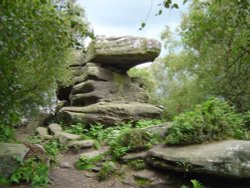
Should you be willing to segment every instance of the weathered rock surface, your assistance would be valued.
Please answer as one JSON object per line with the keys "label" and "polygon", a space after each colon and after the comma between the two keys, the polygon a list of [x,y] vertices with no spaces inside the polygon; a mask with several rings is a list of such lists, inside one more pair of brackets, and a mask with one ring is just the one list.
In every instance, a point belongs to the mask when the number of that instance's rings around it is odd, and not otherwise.
{"label": "weathered rock surface", "polygon": [[142,160],[146,157],[147,153],[147,151],[141,151],[143,152],[129,153],[125,155],[121,158],[122,161],[127,162],[134,160],[140,159]]}
{"label": "weathered rock surface", "polygon": [[70,141],[74,141],[80,139],[81,137],[80,135],[72,134],[64,132],[59,132],[55,134],[55,138],[57,138],[61,144],[65,144],[69,142]]}
{"label": "weathered rock surface", "polygon": [[250,179],[250,141],[230,140],[232,141],[225,141],[207,144],[184,146],[186,147],[167,147],[161,146],[155,147],[149,151],[146,158],[148,163],[158,168],[167,169],[179,172],[186,172],[202,174],[206,174],[229,178],[242,179]]}
{"label": "weathered rock surface", "polygon": [[69,143],[68,145],[69,147],[73,147],[82,149],[86,148],[90,148],[94,146],[94,140],[82,140],[80,141],[74,141]]}
{"label": "weathered rock surface", "polygon": [[135,102],[127,103],[110,103],[100,102],[102,103],[93,104],[89,106],[83,107],[68,107],[62,108],[58,114],[58,118],[67,124],[79,123],[83,123],[90,124],[100,123],[104,125],[113,125],[118,124],[124,121],[135,121],[143,118],[145,119],[149,118],[152,119],[159,118],[161,113],[161,109],[156,107],[153,105]]}
{"label": "weathered rock surface", "polygon": [[19,159],[22,161],[28,152],[29,150],[26,146],[22,144],[4,143],[0,143],[0,176],[7,178],[8,177],[18,168],[19,164],[20,163],[16,160]]}
{"label": "weathered rock surface", "polygon": [[152,134],[154,134],[158,135],[162,138],[164,138],[166,136],[169,125],[169,123],[163,123],[165,124],[158,125],[154,125],[149,127],[143,128],[143,129]]}
{"label": "weathered rock surface", "polygon": [[80,158],[82,155],[83,157],[92,158],[96,157],[100,155],[104,155],[108,152],[110,148],[109,147],[105,147],[103,148],[102,148],[98,150],[91,151],[80,154]]}
{"label": "weathered rock surface", "polygon": [[125,102],[133,101],[142,102],[147,102],[148,98],[147,94],[143,91],[145,90],[141,88],[136,84],[132,83],[127,75],[123,75],[125,76],[120,76],[119,81],[121,82],[115,82],[99,81],[89,80],[85,82],[83,82],[74,86],[70,97],[71,105],[76,106],[84,106],[100,102],[108,102],[106,101],[112,102],[116,101]]}
{"label": "weathered rock surface", "polygon": [[139,64],[152,61],[159,55],[161,47],[160,43],[156,40],[137,37],[130,36],[116,37],[112,37],[108,38],[99,36],[89,46],[87,50],[86,59],[87,62],[90,61],[98,63],[102,63],[104,65],[109,66],[120,70],[123,72],[125,72],[132,67]]}
{"label": "weathered rock surface", "polygon": [[54,134],[61,132],[62,132],[63,128],[62,130],[62,127],[58,124],[53,123],[55,124],[51,124],[48,126],[51,132]]}
{"label": "weathered rock surface", "polygon": [[53,137],[50,135],[49,136],[48,129],[44,127],[39,127],[35,129],[37,130],[35,131],[37,131],[39,136],[40,136],[41,139],[49,139]]}

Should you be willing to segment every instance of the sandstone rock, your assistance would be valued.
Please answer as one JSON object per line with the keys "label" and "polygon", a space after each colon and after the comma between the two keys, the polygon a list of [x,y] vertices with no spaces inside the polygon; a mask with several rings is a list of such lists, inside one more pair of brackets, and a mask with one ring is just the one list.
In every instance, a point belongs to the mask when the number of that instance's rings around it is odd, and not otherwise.
{"label": "sandstone rock", "polygon": [[84,106],[100,102],[110,101],[115,102],[113,101],[127,102],[132,101],[143,102],[147,102],[148,98],[147,94],[144,91],[144,90],[137,85],[131,82],[129,77],[126,75],[122,76],[121,75],[119,79],[120,82],[118,83],[114,81],[113,82],[89,80],[76,85],[73,88],[70,99],[71,101],[71,105],[76,106]]}
{"label": "sandstone rock", "polygon": [[74,83],[77,84],[83,82],[87,80],[95,80],[108,81],[112,81],[113,79],[113,72],[110,70],[105,68],[101,68],[99,64],[91,63],[87,63],[85,67],[82,70],[82,74],[78,75],[80,76],[74,78]]}
{"label": "sandstone rock", "polygon": [[136,102],[126,103],[110,103],[100,102],[102,103],[93,104],[89,106],[83,107],[68,107],[62,108],[58,114],[58,119],[63,122],[67,124],[82,123],[91,124],[95,124],[100,123],[104,125],[113,125],[118,124],[125,121],[133,121],[138,120],[143,118],[145,119],[149,118],[150,119],[160,118],[159,117],[161,113],[161,109],[149,104],[140,103]]}
{"label": "sandstone rock", "polygon": [[132,160],[143,159],[146,157],[147,153],[147,151],[142,151],[144,152],[130,153],[129,153],[122,157],[121,160],[125,162],[128,162]]}
{"label": "sandstone rock", "polygon": [[162,138],[164,138],[166,135],[169,125],[169,123],[163,123],[165,124],[158,125],[154,125],[149,127],[143,128],[145,130],[150,133],[158,135]]}
{"label": "sandstone rock", "polygon": [[65,144],[69,142],[69,141],[76,140],[80,139],[81,137],[80,135],[72,134],[64,132],[59,132],[55,134],[55,138],[58,138],[60,143],[63,144]]}
{"label": "sandstone rock", "polygon": [[38,127],[36,130],[38,133],[41,139],[51,139],[52,137],[52,136],[48,134],[48,129],[44,127]]}
{"label": "sandstone rock", "polygon": [[70,147],[74,147],[82,149],[86,148],[90,148],[94,146],[94,140],[82,140],[80,141],[74,141],[69,143],[68,146]]}
{"label": "sandstone rock", "polygon": [[53,115],[52,114],[44,113],[40,113],[40,114],[32,119],[28,124],[26,130],[25,128],[25,133],[31,134],[35,131],[37,127],[45,126],[46,125],[50,122],[53,117]]}
{"label": "sandstone rock", "polygon": [[[60,109],[69,105],[69,102],[66,100],[62,100],[64,101],[58,101],[57,104],[55,111],[56,114]],[[68,97],[69,99],[69,96]]]}
{"label": "sandstone rock", "polygon": [[22,162],[29,150],[26,146],[22,144],[4,143],[0,143],[0,176],[7,178],[8,177],[13,173],[14,173],[17,168],[18,168],[20,163],[16,160],[19,159],[20,159]]}
{"label": "sandstone rock", "polygon": [[101,149],[88,152],[87,152],[80,154],[80,158],[81,156],[85,157],[92,158],[99,156],[97,155],[104,155],[108,152],[110,148],[109,147],[105,147]]}
{"label": "sandstone rock", "polygon": [[87,50],[86,59],[87,63],[89,61],[100,63],[109,67],[113,67],[118,69],[124,72],[136,65],[143,63],[152,61],[159,55],[161,47],[160,43],[156,40],[137,37],[127,36],[122,37],[112,37],[108,38],[104,37],[97,37],[89,46]]}
{"label": "sandstone rock", "polygon": [[50,131],[54,134],[61,132],[62,132],[63,129],[62,128],[59,124],[51,124],[47,127],[49,127]]}
{"label": "sandstone rock", "polygon": [[196,145],[192,145],[183,147],[165,147],[161,146],[155,147],[149,151],[146,158],[148,163],[158,168],[171,170],[179,172],[185,172],[201,174],[207,174],[222,177],[240,179],[250,179],[250,141],[230,140],[232,141],[224,141],[213,143]]}

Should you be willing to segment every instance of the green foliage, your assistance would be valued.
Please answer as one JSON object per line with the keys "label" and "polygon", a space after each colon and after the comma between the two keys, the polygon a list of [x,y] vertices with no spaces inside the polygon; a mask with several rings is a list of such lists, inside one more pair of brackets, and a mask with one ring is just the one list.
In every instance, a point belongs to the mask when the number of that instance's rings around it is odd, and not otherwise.
{"label": "green foliage", "polygon": [[132,130],[125,131],[123,132],[110,143],[111,149],[111,155],[116,159],[118,159],[124,155],[128,152],[136,152],[144,150],[149,149],[151,146],[150,142],[151,136],[149,133],[144,130],[138,129],[130,129]]}
{"label": "green foliage", "polygon": [[14,0],[10,1],[6,0],[0,1],[0,20],[1,24],[0,31],[0,55],[1,59],[0,68],[0,123],[8,126],[19,122],[21,118],[30,116],[37,112],[41,106],[48,106],[52,103],[52,99],[55,95],[56,81],[65,78],[65,75],[70,74],[67,68],[72,53],[72,49],[79,38],[83,39],[87,32],[87,27],[86,22],[82,21],[84,11],[78,8],[68,0],[64,1],[64,5],[60,6],[52,1],[26,0],[22,1]]}
{"label": "green foliage", "polygon": [[151,182],[151,180],[143,177],[136,177],[134,178],[136,183],[139,187],[149,187],[149,186]]}
{"label": "green foliage", "polygon": [[192,185],[193,183],[193,188],[204,188],[204,187],[198,180],[194,179],[192,180],[191,181]]}
{"label": "green foliage", "polygon": [[166,145],[179,145],[196,144],[208,141],[216,140],[220,140],[228,138],[245,139],[245,131],[243,127],[243,120],[242,116],[236,113],[233,108],[228,105],[225,101],[217,99],[211,99],[199,105],[197,105],[194,110],[189,112],[183,113],[178,116],[174,118],[174,120],[168,130],[168,133],[166,139]]}
{"label": "green foliage", "polygon": [[31,184],[32,187],[40,187],[48,185],[49,181],[48,174],[48,166],[45,164],[41,162],[37,161],[37,159],[28,159],[14,172],[10,178],[11,181],[15,183],[19,183],[23,181],[24,181]]}
{"label": "green foliage", "polygon": [[9,187],[11,183],[10,180],[4,177],[0,176],[0,186],[7,187]]}
{"label": "green foliage", "polygon": [[103,158],[103,155],[97,155],[97,156],[90,158],[91,157],[82,156],[79,158],[75,165],[77,166],[75,167],[79,170],[92,170],[95,166],[94,162],[95,163],[99,161]]}
{"label": "green foliage", "polygon": [[142,170],[146,168],[146,162],[145,164],[144,160],[140,159],[134,159],[136,160],[132,160],[128,162],[128,164],[132,169],[137,170]]}
{"label": "green foliage", "polygon": [[86,126],[80,123],[76,123],[78,124],[70,125],[70,127],[65,127],[65,132],[67,132],[73,134],[81,135],[84,134],[86,128],[84,127]]}
{"label": "green foliage", "polygon": [[48,141],[44,144],[44,149],[46,150],[47,154],[48,154],[53,157],[59,156],[57,155],[61,152],[59,151],[62,151],[66,149],[66,146],[61,144],[57,139],[52,139]]}
{"label": "green foliage", "polygon": [[8,126],[0,124],[0,142],[5,142],[11,140],[13,140],[15,136],[14,129],[10,126]]}
{"label": "green foliage", "polygon": [[101,170],[97,173],[97,177],[99,181],[102,181],[107,179],[113,174],[114,174],[116,167],[115,163],[112,161],[105,161],[102,165],[102,166]]}

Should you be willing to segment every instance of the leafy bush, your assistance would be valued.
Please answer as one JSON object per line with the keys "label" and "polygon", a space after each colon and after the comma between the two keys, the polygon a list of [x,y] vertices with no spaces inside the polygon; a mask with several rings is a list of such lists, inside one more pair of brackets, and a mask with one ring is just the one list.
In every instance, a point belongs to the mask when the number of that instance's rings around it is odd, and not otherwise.
{"label": "leafy bush", "polygon": [[14,139],[15,135],[14,130],[12,127],[8,126],[7,126],[0,124],[0,142],[8,141]]}
{"label": "leafy bush", "polygon": [[142,170],[146,168],[146,162],[145,164],[144,160],[140,159],[134,159],[136,160],[132,160],[128,162],[128,164],[132,169],[137,170]]}
{"label": "leafy bush", "polygon": [[65,127],[65,132],[69,133],[74,134],[82,135],[85,131],[85,125],[84,125],[80,123],[76,123],[78,124],[70,125],[70,127]]}
{"label": "leafy bush", "polygon": [[77,166],[75,167],[79,170],[92,170],[95,166],[94,162],[95,163],[99,161],[103,158],[103,155],[97,155],[97,156],[90,158],[91,157],[82,156],[79,158],[75,165]]}
{"label": "leafy bush", "polygon": [[220,140],[228,138],[245,139],[245,131],[243,127],[243,120],[242,116],[236,113],[232,107],[231,107],[224,101],[215,98],[207,101],[201,104],[196,106],[194,110],[189,112],[183,113],[176,117],[174,119],[171,126],[168,130],[168,134],[166,138],[166,145],[179,145],[196,144],[208,141],[215,140]]}
{"label": "leafy bush", "polygon": [[10,178],[11,182],[18,183],[24,181],[31,184],[32,187],[38,187],[45,186],[49,183],[48,172],[48,167],[45,163],[38,161],[37,160],[37,159],[32,158],[27,160],[26,160],[12,175]]}
{"label": "leafy bush", "polygon": [[98,172],[97,177],[99,181],[102,181],[108,179],[110,176],[111,175],[115,172],[116,166],[114,162],[110,161],[107,161],[103,163],[102,166],[101,170]]}
{"label": "leafy bush", "polygon": [[130,129],[132,130],[125,131],[121,134],[115,139],[110,143],[111,149],[111,153],[114,158],[119,158],[124,155],[128,152],[136,152],[148,149],[151,147],[150,140],[151,140],[151,136],[147,131],[139,129]]}

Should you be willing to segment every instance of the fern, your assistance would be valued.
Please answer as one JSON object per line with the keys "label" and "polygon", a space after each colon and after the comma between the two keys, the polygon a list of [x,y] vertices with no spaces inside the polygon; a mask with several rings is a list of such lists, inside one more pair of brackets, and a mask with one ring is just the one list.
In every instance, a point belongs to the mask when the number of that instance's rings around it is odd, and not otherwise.
{"label": "fern", "polygon": [[198,180],[194,179],[192,180],[191,181],[191,182],[193,186],[193,188],[204,188],[206,187],[202,185]]}

